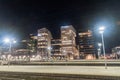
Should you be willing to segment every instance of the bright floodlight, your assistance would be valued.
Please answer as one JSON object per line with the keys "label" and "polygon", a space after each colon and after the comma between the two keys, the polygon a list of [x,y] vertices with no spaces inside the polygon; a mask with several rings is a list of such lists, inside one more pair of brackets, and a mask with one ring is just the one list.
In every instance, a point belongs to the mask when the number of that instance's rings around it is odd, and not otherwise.
{"label": "bright floodlight", "polygon": [[4,42],[9,43],[10,41],[10,39],[6,38],[5,37]]}
{"label": "bright floodlight", "polygon": [[104,25],[103,27],[102,25],[99,29],[99,33],[103,33],[105,29]]}
{"label": "bright floodlight", "polygon": [[98,29],[100,30],[104,30],[105,28],[106,27],[102,26]]}
{"label": "bright floodlight", "polygon": [[102,45],[102,43],[98,43],[98,46],[101,47]]}

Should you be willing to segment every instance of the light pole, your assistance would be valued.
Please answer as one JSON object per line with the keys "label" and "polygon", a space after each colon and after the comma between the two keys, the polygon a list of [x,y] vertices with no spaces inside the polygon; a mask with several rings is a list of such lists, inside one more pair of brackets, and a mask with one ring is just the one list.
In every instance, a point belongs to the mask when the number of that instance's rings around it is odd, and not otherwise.
{"label": "light pole", "polygon": [[51,49],[53,48],[49,47],[48,48],[48,57],[47,55],[48,59],[48,61],[51,57]]}
{"label": "light pole", "polygon": [[9,53],[11,53],[11,43],[10,39],[6,38],[4,40],[5,43],[9,43]]}
{"label": "light pole", "polygon": [[105,69],[107,69],[107,63],[105,55],[105,48],[104,43],[104,39],[103,35],[105,28],[106,27],[102,26],[99,28],[99,33],[101,34],[102,42],[103,49],[104,57],[105,65]]}
{"label": "light pole", "polygon": [[66,62],[67,60],[67,54],[65,50],[63,50],[64,55],[65,59]]}
{"label": "light pole", "polygon": [[102,43],[98,43],[98,59],[100,59],[101,51],[101,49]]}
{"label": "light pole", "polygon": [[[5,43],[9,43],[9,54],[11,54],[11,53],[12,49],[11,51],[12,43],[16,43],[16,40],[8,39],[10,38],[5,38],[4,41]],[[7,59],[8,57],[8,67],[10,65],[9,61],[10,55],[8,55]]]}
{"label": "light pole", "polygon": [[11,51],[12,43],[16,43],[16,40],[12,40],[8,38],[7,38],[5,39],[4,40],[5,43],[9,43],[9,53],[11,53],[12,49]]}

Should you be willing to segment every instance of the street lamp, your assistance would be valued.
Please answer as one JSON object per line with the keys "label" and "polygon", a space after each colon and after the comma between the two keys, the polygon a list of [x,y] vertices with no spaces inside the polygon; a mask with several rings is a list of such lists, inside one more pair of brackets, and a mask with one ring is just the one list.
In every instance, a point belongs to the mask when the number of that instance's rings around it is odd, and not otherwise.
{"label": "street lamp", "polygon": [[4,41],[5,43],[9,43],[9,53],[11,53],[11,40],[9,38],[5,38]]}
{"label": "street lamp", "polygon": [[101,34],[102,42],[103,49],[104,57],[105,65],[105,69],[107,69],[107,64],[105,54],[105,48],[104,43],[104,39],[103,35],[105,28],[106,27],[102,26],[99,28],[99,33]]}
{"label": "street lamp", "polygon": [[98,43],[98,46],[101,47],[102,45],[102,43]]}
{"label": "street lamp", "polygon": [[15,40],[13,40],[13,43],[17,43],[17,41]]}
{"label": "street lamp", "polygon": [[5,38],[4,41],[6,43],[10,42],[10,39],[9,38]]}
{"label": "street lamp", "polygon": [[48,50],[48,57],[47,55],[48,59],[48,61],[51,57],[51,49],[53,48],[49,47],[47,48]]}
{"label": "street lamp", "polygon": [[7,38],[5,38],[4,41],[5,43],[9,43],[9,51],[11,54],[11,47],[12,43],[16,43],[16,40],[11,39]]}
{"label": "street lamp", "polygon": [[66,50],[63,50],[64,55],[66,62],[67,60],[67,55]]}
{"label": "street lamp", "polygon": [[100,58],[101,50],[102,43],[98,43],[98,60]]}
{"label": "street lamp", "polygon": [[[11,45],[12,43],[16,43],[16,40],[10,39],[9,38],[5,38],[4,41],[5,43],[9,43],[9,52],[11,55]],[[10,56],[8,54],[8,67],[10,65],[9,60]]]}

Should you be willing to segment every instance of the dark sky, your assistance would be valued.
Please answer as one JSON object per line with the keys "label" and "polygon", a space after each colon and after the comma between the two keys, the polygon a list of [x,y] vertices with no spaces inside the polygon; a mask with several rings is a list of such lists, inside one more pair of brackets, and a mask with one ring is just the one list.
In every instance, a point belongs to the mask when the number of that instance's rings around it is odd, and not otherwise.
{"label": "dark sky", "polygon": [[102,25],[106,26],[106,31],[104,35],[105,39],[105,47],[107,48],[107,52],[110,52],[111,48],[116,46],[120,45],[120,40],[119,36],[120,32],[120,0],[0,0],[0,34],[1,38],[8,36],[14,37],[18,39],[23,39],[27,37],[28,37],[29,34],[32,33],[36,34],[38,28],[47,27],[52,33],[54,38],[58,38],[58,37],[60,34],[60,26],[65,25],[73,25],[77,30],[90,27],[89,28],[93,29],[94,33],[95,34],[96,34],[98,42],[99,42],[101,38],[99,32],[98,34],[97,28]]}

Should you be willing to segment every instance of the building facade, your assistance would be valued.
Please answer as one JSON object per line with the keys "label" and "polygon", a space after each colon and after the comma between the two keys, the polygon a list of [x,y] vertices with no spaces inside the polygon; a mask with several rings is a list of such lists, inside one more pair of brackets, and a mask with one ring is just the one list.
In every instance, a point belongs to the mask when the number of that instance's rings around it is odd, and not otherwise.
{"label": "building facade", "polygon": [[52,39],[51,42],[51,49],[52,47],[51,52],[51,57],[56,60],[63,60],[64,58],[64,56],[61,52],[61,39]]}
{"label": "building facade", "polygon": [[62,26],[61,29],[61,46],[62,44],[61,48],[61,52],[64,56],[66,59],[66,60],[77,59],[79,55],[79,53],[76,47],[76,42],[75,38],[76,36],[76,32],[74,28],[72,27],[74,26],[69,25],[71,26]]}
{"label": "building facade", "polygon": [[114,59],[120,59],[120,46],[115,46],[117,47],[112,48],[112,54]]}
{"label": "building facade", "polygon": [[94,59],[95,57],[95,49],[94,40],[93,36],[92,31],[88,30],[89,31],[79,31],[78,34],[78,43],[79,47],[80,59]]}
{"label": "building facade", "polygon": [[48,29],[44,28],[38,30],[37,41],[37,54],[41,56],[41,60],[48,60],[51,56],[51,41],[52,37],[51,33]]}
{"label": "building facade", "polygon": [[29,40],[27,42],[27,49],[29,49],[31,53],[35,54],[37,51],[37,36],[36,36],[32,34],[30,34]]}

